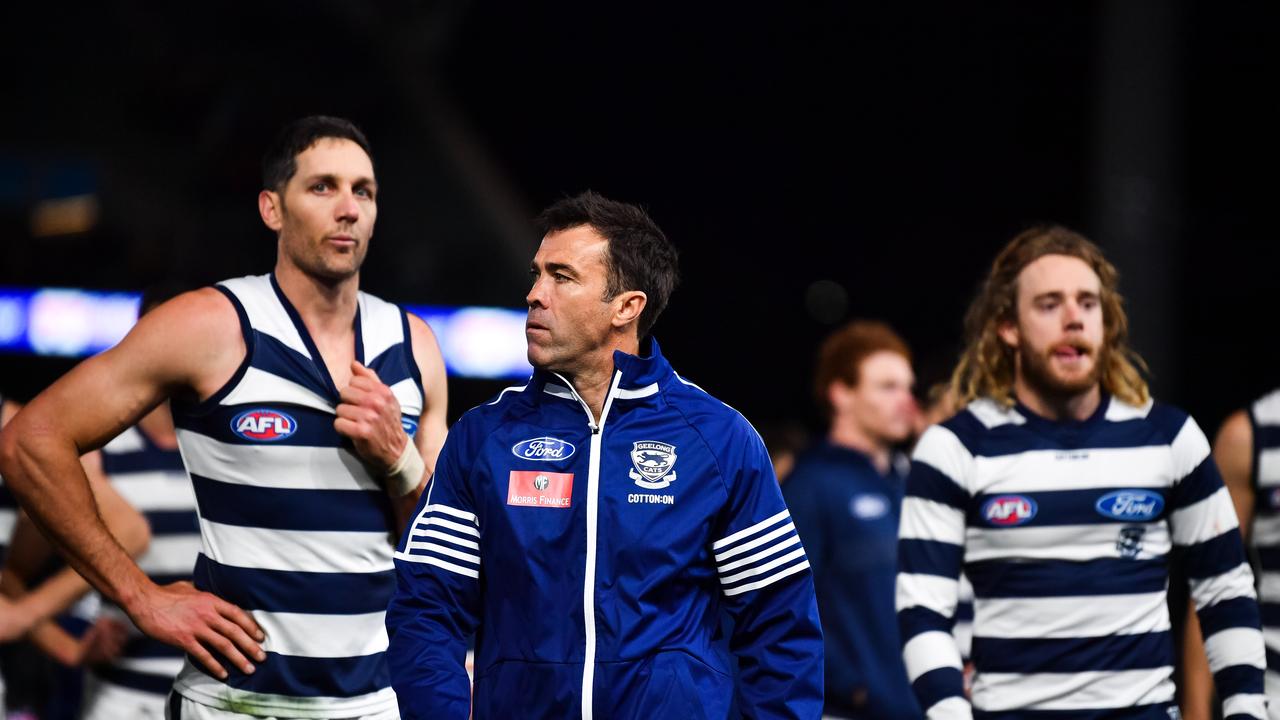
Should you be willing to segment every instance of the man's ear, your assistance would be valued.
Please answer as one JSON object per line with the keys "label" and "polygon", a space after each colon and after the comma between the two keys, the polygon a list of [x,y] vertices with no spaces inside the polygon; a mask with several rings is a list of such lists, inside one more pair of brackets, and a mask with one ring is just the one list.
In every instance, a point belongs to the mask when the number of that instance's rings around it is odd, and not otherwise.
{"label": "man's ear", "polygon": [[1002,341],[1011,348],[1018,348],[1020,343],[1020,336],[1016,322],[1009,320],[1004,320],[999,322],[997,329],[997,333]]}
{"label": "man's ear", "polygon": [[265,225],[270,229],[277,232],[281,230],[283,225],[282,210],[282,199],[278,192],[263,189],[259,194],[258,201],[260,215]]}
{"label": "man's ear", "polygon": [[613,326],[619,328],[638,320],[647,302],[647,295],[642,291],[625,291],[617,295],[613,300],[614,309],[612,321]]}

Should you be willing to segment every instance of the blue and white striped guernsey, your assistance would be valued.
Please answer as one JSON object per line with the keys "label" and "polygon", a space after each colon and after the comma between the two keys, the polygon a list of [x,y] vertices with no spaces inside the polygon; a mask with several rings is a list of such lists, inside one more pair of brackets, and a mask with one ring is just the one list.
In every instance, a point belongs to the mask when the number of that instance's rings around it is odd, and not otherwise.
{"label": "blue and white striped guernsey", "polygon": [[[166,584],[191,579],[193,566],[201,549],[200,532],[193,491],[178,450],[162,448],[137,427],[133,426],[107,444],[101,450],[102,468],[117,492],[146,518],[152,535],[148,549],[138,560],[138,565],[157,584]],[[99,692],[111,692],[119,688],[156,695],[162,703],[183,663],[181,651],[144,635],[133,627],[123,612],[114,606],[104,606],[102,613],[114,616],[130,628],[130,635],[121,656],[109,665],[96,666],[91,669],[98,681]]]}
{"label": "blue and white striped guernsey", "polygon": [[[203,548],[195,568],[195,584],[249,610],[268,636],[263,646],[269,657],[249,676],[224,663],[230,675],[226,683],[213,678],[188,659],[174,686],[179,693],[197,703],[247,714],[316,718],[398,715],[384,654],[388,644],[383,617],[394,587],[392,512],[389,498],[333,426],[339,393],[300,317],[270,275],[227,280],[218,286],[239,312],[248,353],[243,365],[225,387],[200,405],[173,404],[180,448],[197,497]],[[374,370],[400,401],[406,431],[413,435],[424,404],[422,381],[412,354],[407,314],[395,306],[360,292],[355,323],[356,359]]]}
{"label": "blue and white striped guernsey", "polygon": [[1254,513],[1251,540],[1257,553],[1260,569],[1259,585],[1263,624],[1267,650],[1266,693],[1275,712],[1280,712],[1280,390],[1276,390],[1256,401],[1250,406],[1248,414],[1252,428],[1253,446],[1252,479],[1255,492]]}
{"label": "blue and white striped guernsey", "polygon": [[1172,548],[1181,549],[1226,718],[1265,718],[1262,678],[1264,655],[1258,606],[1235,515],[1202,431],[1185,413],[1161,403],[1135,407],[1104,395],[1097,413],[1083,422],[1049,422],[1019,405],[1007,410],[988,400],[975,401],[955,417],[926,431],[916,449],[902,512],[897,603],[909,678],[930,720],[971,717],[963,695],[959,654],[949,630],[962,566],[974,589],[972,716],[980,718],[1176,718],[1172,672],[1174,653],[1166,597]]}

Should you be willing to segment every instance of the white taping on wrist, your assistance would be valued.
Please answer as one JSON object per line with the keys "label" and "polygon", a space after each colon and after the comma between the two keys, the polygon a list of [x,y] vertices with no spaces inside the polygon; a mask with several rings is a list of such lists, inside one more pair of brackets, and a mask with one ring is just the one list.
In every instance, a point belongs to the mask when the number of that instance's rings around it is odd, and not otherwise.
{"label": "white taping on wrist", "polygon": [[398,458],[388,470],[385,476],[387,491],[394,497],[402,497],[417,489],[425,472],[425,463],[418,450],[412,438],[408,438],[405,447]]}

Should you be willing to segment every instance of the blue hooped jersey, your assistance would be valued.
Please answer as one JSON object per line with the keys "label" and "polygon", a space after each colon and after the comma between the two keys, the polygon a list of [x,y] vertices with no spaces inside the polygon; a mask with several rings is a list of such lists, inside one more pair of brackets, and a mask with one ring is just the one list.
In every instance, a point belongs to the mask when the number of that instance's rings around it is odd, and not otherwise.
{"label": "blue hooped jersey", "polygon": [[[744,717],[818,718],[822,707],[822,640],[809,565],[759,437],[740,414],[674,374],[654,343],[647,359],[615,352],[615,374],[598,423],[565,379],[539,370],[529,382],[466,414],[451,430],[433,479],[396,554],[397,590],[388,611],[388,662],[403,718],[467,719],[473,698],[463,664],[469,636],[476,631],[474,718],[726,718],[734,698]],[[722,636],[722,609],[734,619],[731,637]],[[733,676],[730,652],[738,657],[739,671]]]}
{"label": "blue hooped jersey", "polygon": [[[396,705],[385,660],[386,641],[384,613],[394,585],[392,511],[388,495],[333,425],[339,393],[303,321],[271,275],[227,280],[218,286],[238,312],[248,354],[235,376],[217,394],[198,405],[174,402],[173,411],[180,448],[195,491],[203,546],[193,572],[195,585],[250,611],[267,636],[263,646],[268,658],[247,676],[228,664],[229,679],[217,680],[188,658],[174,685],[178,693],[202,705],[246,714],[295,718],[345,718],[394,714]],[[418,420],[425,402],[419,372],[413,357],[407,315],[398,307],[361,292],[354,322],[356,359],[375,371],[400,401],[406,431]]]}

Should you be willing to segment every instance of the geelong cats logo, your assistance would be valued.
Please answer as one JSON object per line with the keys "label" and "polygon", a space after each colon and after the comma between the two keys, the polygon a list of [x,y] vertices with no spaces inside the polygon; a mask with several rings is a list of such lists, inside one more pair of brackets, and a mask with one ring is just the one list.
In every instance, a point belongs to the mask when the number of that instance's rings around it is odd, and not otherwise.
{"label": "geelong cats logo", "polygon": [[635,469],[629,470],[629,476],[640,487],[652,490],[664,488],[676,479],[676,474],[672,471],[677,458],[674,445],[653,441],[634,442],[630,455]]}

